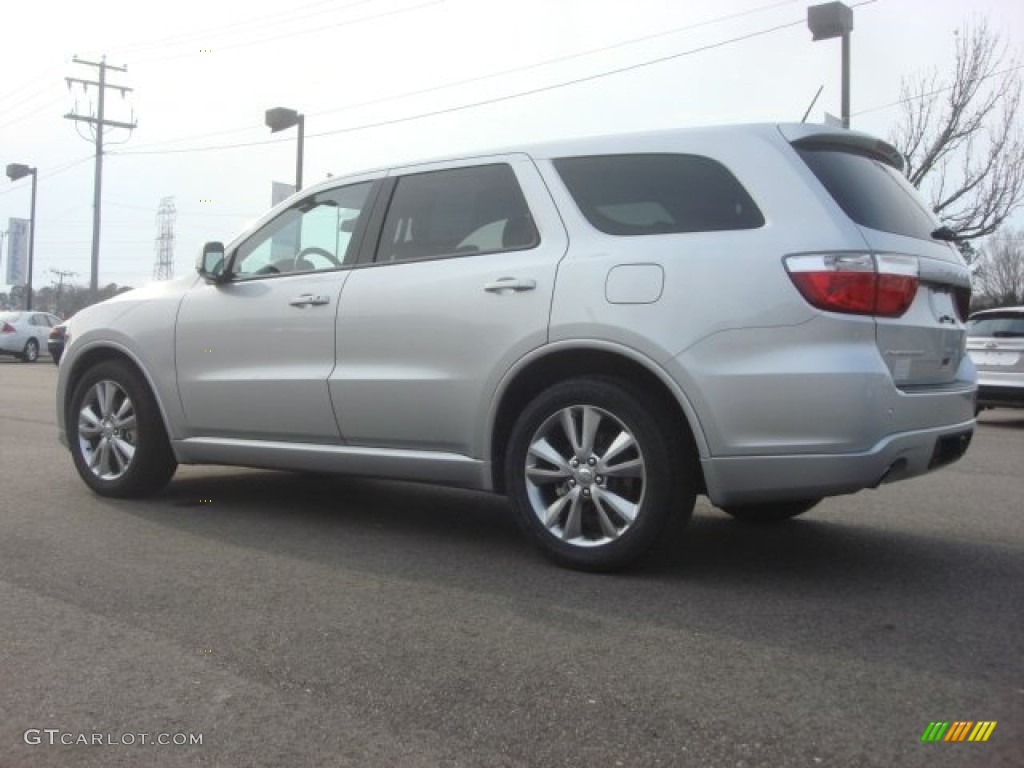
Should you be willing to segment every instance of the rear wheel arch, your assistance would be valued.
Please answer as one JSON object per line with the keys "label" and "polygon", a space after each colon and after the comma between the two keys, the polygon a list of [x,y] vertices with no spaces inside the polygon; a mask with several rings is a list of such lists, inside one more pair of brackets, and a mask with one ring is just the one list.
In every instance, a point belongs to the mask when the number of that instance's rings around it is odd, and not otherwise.
{"label": "rear wheel arch", "polygon": [[596,377],[616,380],[653,401],[656,411],[667,414],[676,433],[681,436],[687,450],[686,455],[692,457],[700,493],[705,490],[698,448],[699,425],[692,423],[680,401],[663,379],[648,366],[625,354],[607,349],[589,348],[573,348],[553,351],[528,363],[513,374],[503,387],[492,423],[489,443],[492,486],[496,492],[506,493],[505,466],[506,449],[518,416],[541,392],[562,381],[583,377]]}

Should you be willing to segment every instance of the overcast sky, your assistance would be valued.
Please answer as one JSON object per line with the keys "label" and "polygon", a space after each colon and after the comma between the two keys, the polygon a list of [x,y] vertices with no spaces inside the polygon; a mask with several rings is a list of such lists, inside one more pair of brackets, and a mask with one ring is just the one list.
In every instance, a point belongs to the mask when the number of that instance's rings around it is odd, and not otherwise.
{"label": "overcast sky", "polygon": [[[95,106],[97,89],[68,88],[64,77],[96,80],[97,68],[74,64],[73,57],[127,67],[127,72],[109,71],[109,82],[135,89],[124,97],[108,90],[106,118],[139,124],[135,131],[107,129],[99,283],[143,284],[153,275],[157,209],[163,197],[175,198],[175,275],[191,270],[195,255],[205,240],[228,240],[270,206],[271,181],[294,181],[295,129],[272,135],[262,122],[266,108],[293,107],[306,115],[305,182],[394,162],[575,135],[738,122],[799,121],[820,86],[825,87],[810,120],[839,112],[840,42],[810,42],[805,1],[737,0],[299,0],[289,7],[267,0],[155,3],[95,0],[85,3],[8,2],[0,60],[0,164],[22,163],[39,168],[34,282],[37,289],[54,281],[51,269],[76,271],[74,282],[88,283],[92,225],[93,143],[65,113],[88,114]],[[896,118],[900,79],[936,68],[948,72],[956,29],[973,14],[987,16],[1018,51],[1024,50],[1024,3],[1020,0],[877,0],[856,5],[851,67],[853,127],[887,137]],[[29,218],[30,181],[0,180],[0,231],[11,217]]]}

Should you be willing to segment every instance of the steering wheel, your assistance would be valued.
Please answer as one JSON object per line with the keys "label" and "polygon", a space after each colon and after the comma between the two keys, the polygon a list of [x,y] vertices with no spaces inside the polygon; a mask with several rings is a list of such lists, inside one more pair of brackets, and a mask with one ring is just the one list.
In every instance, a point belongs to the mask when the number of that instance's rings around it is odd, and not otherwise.
{"label": "steering wheel", "polygon": [[295,256],[294,262],[296,269],[303,260],[308,261],[307,256],[311,255],[323,257],[332,265],[339,268],[341,265],[338,259],[328,251],[322,248],[316,247],[308,247],[303,249]]}

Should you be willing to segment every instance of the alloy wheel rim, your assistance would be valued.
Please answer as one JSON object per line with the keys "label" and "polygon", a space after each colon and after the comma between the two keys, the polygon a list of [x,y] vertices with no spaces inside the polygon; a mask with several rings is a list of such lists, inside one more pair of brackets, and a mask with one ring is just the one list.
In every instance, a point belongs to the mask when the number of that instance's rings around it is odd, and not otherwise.
{"label": "alloy wheel rim", "polygon": [[559,410],[543,422],[530,440],[526,462],[526,491],[533,512],[550,534],[568,544],[583,547],[601,546],[619,539],[634,523],[643,501],[647,482],[646,464],[639,444],[632,432],[613,414],[591,405],[574,405]]}
{"label": "alloy wheel rim", "polygon": [[83,399],[78,417],[78,441],[82,457],[91,473],[97,478],[108,481],[120,479],[130,468],[137,445],[137,425],[134,404],[124,389],[114,381],[104,380],[94,384]]}

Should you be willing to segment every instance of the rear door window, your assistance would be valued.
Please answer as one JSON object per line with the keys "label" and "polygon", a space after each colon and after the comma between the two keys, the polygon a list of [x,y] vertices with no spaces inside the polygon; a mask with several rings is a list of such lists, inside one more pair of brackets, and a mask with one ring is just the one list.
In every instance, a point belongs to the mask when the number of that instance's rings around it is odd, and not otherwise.
{"label": "rear door window", "polygon": [[377,251],[377,260],[385,262],[405,261],[530,249],[539,244],[539,236],[514,172],[508,164],[489,164],[407,175],[399,178],[385,219]]}
{"label": "rear door window", "polygon": [[795,145],[798,153],[841,208],[856,223],[869,228],[932,241],[932,232],[940,225],[920,202],[917,193],[898,170],[870,155],[828,145],[807,143]]}
{"label": "rear door window", "polygon": [[554,166],[586,219],[597,229],[608,234],[626,236],[750,229],[764,226],[764,217],[748,193],[732,173],[719,162],[703,156],[680,154],[627,154],[560,158],[554,161]]}

